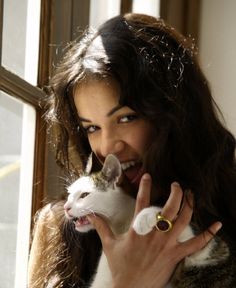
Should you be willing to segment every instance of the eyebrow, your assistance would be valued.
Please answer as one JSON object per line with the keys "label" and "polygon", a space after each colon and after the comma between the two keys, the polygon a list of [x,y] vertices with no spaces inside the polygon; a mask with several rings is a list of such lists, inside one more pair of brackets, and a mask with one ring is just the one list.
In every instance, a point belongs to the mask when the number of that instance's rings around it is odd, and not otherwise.
{"label": "eyebrow", "polygon": [[[118,105],[111,109],[106,115],[108,117],[112,116],[114,113],[124,107],[125,106],[121,106],[119,103]],[[80,121],[83,122],[92,122],[91,120],[78,116]]]}
{"label": "eyebrow", "polygon": [[114,113],[124,107],[119,104],[118,105],[111,109],[106,115],[108,117],[113,115]]}

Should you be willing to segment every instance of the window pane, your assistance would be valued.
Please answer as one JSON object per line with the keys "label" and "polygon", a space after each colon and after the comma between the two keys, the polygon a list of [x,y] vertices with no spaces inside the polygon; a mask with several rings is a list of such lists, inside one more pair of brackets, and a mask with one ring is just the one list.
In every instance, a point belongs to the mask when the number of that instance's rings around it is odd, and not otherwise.
{"label": "window pane", "polygon": [[112,0],[114,1],[106,0],[98,0],[100,1],[94,0],[90,0],[90,17],[89,24],[94,28],[96,28],[101,24],[108,19],[117,15],[120,13],[120,6],[121,0]]}
{"label": "window pane", "polygon": [[27,104],[20,102],[0,91],[0,184],[0,195],[1,199],[0,206],[0,267],[0,287],[8,288],[17,287],[26,287],[27,264],[29,245],[31,209],[32,189],[33,163],[34,141],[35,117],[35,112],[33,108]]}
{"label": "window pane", "polygon": [[159,17],[160,9],[160,0],[148,0],[150,1],[142,0],[133,0],[132,7],[132,12],[138,13],[142,13],[154,16],[155,17]]}
{"label": "window pane", "polygon": [[21,77],[35,86],[37,82],[38,55],[39,39],[40,13],[40,0],[21,0],[20,2],[17,0],[4,0],[3,23],[2,60],[2,65],[7,69]]}

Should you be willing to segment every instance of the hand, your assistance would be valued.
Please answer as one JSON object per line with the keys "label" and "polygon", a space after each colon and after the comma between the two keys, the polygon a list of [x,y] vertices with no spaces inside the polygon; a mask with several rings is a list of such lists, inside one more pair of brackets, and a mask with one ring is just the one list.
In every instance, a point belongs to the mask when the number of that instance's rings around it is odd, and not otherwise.
{"label": "hand", "polygon": [[[221,223],[217,222],[212,225],[209,229],[212,233],[206,231],[183,243],[179,243],[177,239],[186,226],[189,224],[192,214],[192,196],[188,197],[188,202],[184,196],[181,212],[179,212],[183,196],[183,192],[181,188],[176,182],[171,185],[171,193],[165,205],[162,210],[162,215],[166,218],[174,222],[172,230],[165,233],[155,230],[144,236],[137,235],[131,226],[127,233],[116,237],[104,220],[97,216],[91,215],[88,217],[95,227],[101,239],[104,251],[106,255],[113,280],[113,288],[134,288],[154,288],[165,287],[169,280],[177,264],[185,257],[201,249],[212,239],[214,235],[221,227]],[[137,196],[135,212],[134,218],[142,209],[148,207],[150,204],[151,178],[149,174],[145,174],[142,178]]]}

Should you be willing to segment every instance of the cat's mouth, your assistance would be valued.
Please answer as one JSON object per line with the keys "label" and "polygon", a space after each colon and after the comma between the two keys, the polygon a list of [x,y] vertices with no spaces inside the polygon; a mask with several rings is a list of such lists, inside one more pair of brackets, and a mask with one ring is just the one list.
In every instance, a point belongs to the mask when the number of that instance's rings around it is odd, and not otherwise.
{"label": "cat's mouth", "polygon": [[75,230],[77,230],[79,232],[84,233],[89,231],[95,229],[94,227],[89,220],[86,215],[78,217],[73,217],[72,220],[75,226]]}
{"label": "cat's mouth", "polygon": [[[75,226],[75,229],[80,232],[84,233],[89,231],[95,229],[93,225],[91,223],[86,215],[78,217],[74,217],[71,219]],[[103,217],[102,215],[99,216]]]}
{"label": "cat's mouth", "polygon": [[72,220],[75,225],[75,228],[80,231],[81,229],[79,228],[85,227],[83,226],[91,225],[90,221],[88,220],[87,216],[83,216],[79,217],[74,217]]}

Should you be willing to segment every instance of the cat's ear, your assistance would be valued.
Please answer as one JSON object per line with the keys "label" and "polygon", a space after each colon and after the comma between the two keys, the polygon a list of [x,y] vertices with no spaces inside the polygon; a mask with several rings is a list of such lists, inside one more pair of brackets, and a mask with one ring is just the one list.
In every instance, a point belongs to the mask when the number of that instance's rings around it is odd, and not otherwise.
{"label": "cat's ear", "polygon": [[91,152],[89,156],[86,164],[85,171],[86,174],[90,174],[91,170],[92,172],[93,160],[93,152]]}
{"label": "cat's ear", "polygon": [[103,165],[102,171],[101,171],[103,176],[104,176],[107,181],[113,184],[117,182],[122,174],[122,170],[121,165],[117,157],[112,154],[109,154],[106,158]]}

